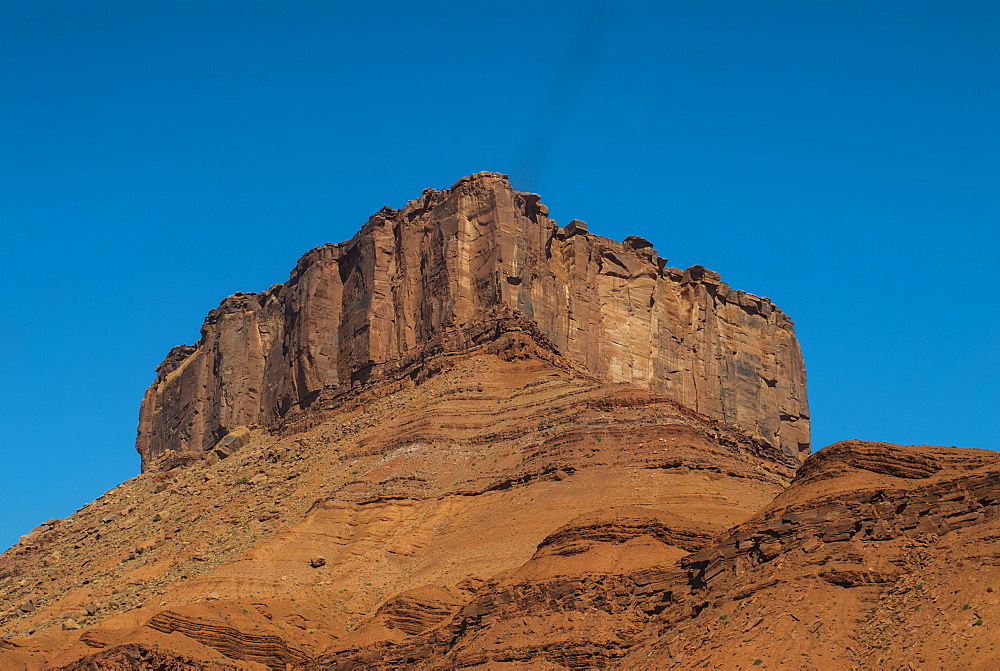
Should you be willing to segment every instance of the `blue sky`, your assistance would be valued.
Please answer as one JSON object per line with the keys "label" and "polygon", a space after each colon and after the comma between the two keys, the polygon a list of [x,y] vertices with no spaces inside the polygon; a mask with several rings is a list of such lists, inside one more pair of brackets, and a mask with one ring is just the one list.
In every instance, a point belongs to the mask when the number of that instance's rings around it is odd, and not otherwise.
{"label": "blue sky", "polygon": [[706,264],[735,287],[770,297],[794,318],[807,360],[815,446],[852,438],[1000,449],[1000,323],[994,303],[1000,264],[1000,3],[893,1],[473,2],[377,3],[266,1],[0,0],[0,212],[4,298],[0,324],[0,548],[51,517],[62,517],[139,471],[133,444],[140,397],[170,346],[195,342],[202,319],[226,295],[281,283],[306,249],[349,238],[371,213],[480,170],[506,171],[517,189],[539,192],[561,224],[580,217],[599,235],[644,235],[677,267]]}

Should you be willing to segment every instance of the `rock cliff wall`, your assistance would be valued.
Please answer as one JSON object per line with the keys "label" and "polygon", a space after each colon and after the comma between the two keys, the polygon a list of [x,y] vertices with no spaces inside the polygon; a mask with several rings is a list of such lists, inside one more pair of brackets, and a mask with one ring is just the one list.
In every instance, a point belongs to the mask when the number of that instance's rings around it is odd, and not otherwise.
{"label": "rock cliff wall", "polygon": [[558,227],[537,195],[514,191],[503,174],[477,173],[442,191],[429,189],[402,209],[382,208],[350,241],[318,247],[302,257],[287,282],[260,293],[232,295],[207,316],[198,344],[175,347],[163,362],[141,405],[137,444],[144,466],[167,450],[204,453],[235,427],[254,424],[273,427],[290,415],[304,411],[322,394],[334,394],[401,371],[428,354],[461,350],[507,329],[527,330],[561,354],[606,379],[652,389],[703,414],[739,426],[801,460],[809,453],[809,422],[804,365],[791,320],[767,299],[730,289],[715,272],[696,266],[683,271],[667,267],[649,242],[632,236],[620,242],[590,234],[582,221]]}

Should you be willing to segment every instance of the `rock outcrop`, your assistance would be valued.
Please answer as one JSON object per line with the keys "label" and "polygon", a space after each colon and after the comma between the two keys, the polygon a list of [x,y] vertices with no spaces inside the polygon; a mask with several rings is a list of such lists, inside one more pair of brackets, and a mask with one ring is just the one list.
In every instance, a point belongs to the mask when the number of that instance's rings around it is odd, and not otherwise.
{"label": "rock outcrop", "polygon": [[402,209],[383,208],[348,242],[324,245],[303,255],[287,282],[260,293],[232,295],[207,316],[198,344],[175,347],[160,366],[141,407],[137,444],[145,468],[169,449],[176,455],[204,455],[236,428],[256,425],[273,429],[307,412],[309,408],[377,380],[403,375],[428,356],[463,351],[509,330],[527,331],[539,342],[608,381],[643,387],[679,402],[701,414],[741,428],[799,460],[809,453],[809,420],[803,363],[791,320],[768,300],[729,288],[717,274],[698,265],[683,271],[667,267],[649,242],[633,236],[619,242],[591,234],[580,220],[560,228],[536,194],[514,191],[503,174],[477,173],[444,190],[429,189]]}

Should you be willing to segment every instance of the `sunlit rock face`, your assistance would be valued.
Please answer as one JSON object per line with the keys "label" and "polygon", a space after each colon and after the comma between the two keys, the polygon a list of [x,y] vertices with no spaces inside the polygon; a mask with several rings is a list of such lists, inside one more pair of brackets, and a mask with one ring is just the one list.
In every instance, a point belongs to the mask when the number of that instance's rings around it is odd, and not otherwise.
{"label": "sunlit rock face", "polygon": [[301,257],[287,282],[263,292],[230,296],[209,313],[196,345],[175,347],[160,366],[141,406],[137,443],[144,467],[168,450],[193,456],[206,454],[234,428],[255,425],[273,429],[309,412],[310,407],[378,381],[404,375],[429,356],[465,350],[512,330],[521,331],[605,381],[629,384],[657,392],[702,414],[739,427],[780,449],[794,463],[809,453],[809,418],[803,361],[791,320],[767,299],[731,289],[713,272],[698,265],[683,271],[667,267],[650,242],[634,236],[619,242],[588,233],[585,223],[575,220],[560,228],[537,195],[513,190],[505,175],[485,172],[465,177],[446,190],[429,189],[402,209],[382,208],[350,241],[317,247]]}

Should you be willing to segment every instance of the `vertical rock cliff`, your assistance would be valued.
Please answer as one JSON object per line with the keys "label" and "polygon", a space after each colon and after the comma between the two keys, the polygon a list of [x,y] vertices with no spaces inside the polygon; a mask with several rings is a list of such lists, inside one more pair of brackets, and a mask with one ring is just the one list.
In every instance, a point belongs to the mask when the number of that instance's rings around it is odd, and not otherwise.
{"label": "vertical rock cliff", "polygon": [[162,362],[141,406],[137,443],[144,467],[167,450],[204,454],[235,427],[255,424],[272,427],[293,414],[304,412],[321,394],[336,394],[401,371],[428,355],[459,351],[510,329],[525,330],[545,345],[604,379],[654,390],[707,416],[732,424],[801,459],[809,453],[809,419],[803,362],[791,320],[767,299],[729,288],[717,274],[698,265],[683,271],[667,267],[648,241],[630,236],[622,243],[591,234],[580,220],[558,227],[537,195],[513,190],[504,174],[477,173],[444,190],[429,189],[402,209],[382,208],[350,241],[322,246],[303,255],[286,283],[260,293],[232,295],[208,315],[196,345],[175,347]]}

